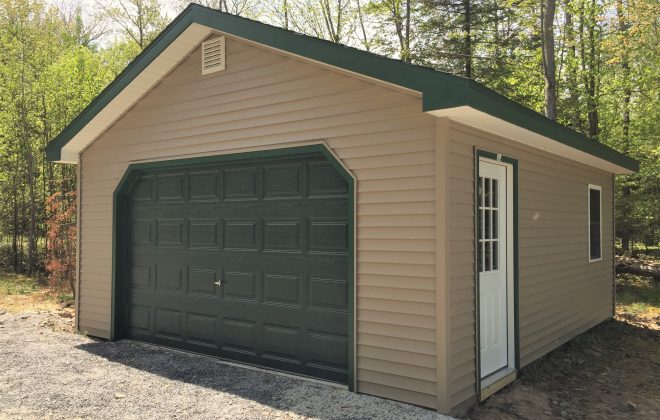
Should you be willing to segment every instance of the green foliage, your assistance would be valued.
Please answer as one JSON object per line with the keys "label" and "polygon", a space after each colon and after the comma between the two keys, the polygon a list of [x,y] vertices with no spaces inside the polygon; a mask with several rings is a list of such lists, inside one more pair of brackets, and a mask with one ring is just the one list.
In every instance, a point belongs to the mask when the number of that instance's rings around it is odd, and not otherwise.
{"label": "green foliage", "polygon": [[626,312],[636,314],[647,312],[651,310],[660,311],[660,283],[649,277],[643,277],[630,274],[618,274],[616,283],[617,291],[617,304]]}
{"label": "green foliage", "polygon": [[[44,257],[48,248],[46,198],[60,192],[64,196],[75,190],[75,166],[47,163],[42,150],[168,23],[167,5],[185,6],[188,1],[142,0],[108,0],[95,16],[85,15],[80,4],[67,10],[44,0],[0,0],[0,197],[0,265],[18,272],[44,271]],[[554,27],[558,107],[558,121],[642,161],[640,173],[616,178],[616,233],[625,249],[639,243],[650,248],[660,245],[660,56],[658,26],[660,7],[656,0],[559,0]],[[539,113],[543,110],[544,78],[541,53],[540,2],[535,0],[271,0],[200,0],[196,2],[241,16],[258,19],[290,29],[474,79]]]}
{"label": "green foliage", "polygon": [[[47,234],[45,199],[59,192],[65,196],[75,189],[75,166],[54,164],[45,160],[44,147],[140,52],[140,47],[130,36],[130,27],[113,42],[107,45],[95,44],[94,40],[99,39],[103,25],[85,20],[79,6],[69,15],[40,0],[0,0],[0,197],[0,265],[18,272],[43,272],[46,250],[51,244]],[[153,21],[145,20],[142,26],[146,42],[154,37],[167,21],[161,15]],[[158,13],[156,1],[150,1],[141,17],[150,19]]]}
{"label": "green foliage", "polygon": [[39,290],[40,285],[35,278],[8,273],[0,272],[0,295],[29,295]]}

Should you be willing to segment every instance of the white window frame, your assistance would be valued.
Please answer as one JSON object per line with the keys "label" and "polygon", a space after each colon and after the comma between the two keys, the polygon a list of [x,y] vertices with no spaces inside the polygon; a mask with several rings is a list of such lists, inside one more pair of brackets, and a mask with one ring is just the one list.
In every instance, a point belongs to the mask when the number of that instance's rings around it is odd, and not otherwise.
{"label": "white window frame", "polygon": [[[602,228],[603,223],[602,214],[602,187],[598,185],[588,184],[587,197],[587,231],[588,253],[587,255],[589,263],[601,261],[603,258],[602,252],[603,254],[602,243],[603,245]],[[595,259],[590,258],[592,254],[591,249],[591,190],[595,190],[599,191],[599,230],[600,228],[599,237],[600,257]]]}

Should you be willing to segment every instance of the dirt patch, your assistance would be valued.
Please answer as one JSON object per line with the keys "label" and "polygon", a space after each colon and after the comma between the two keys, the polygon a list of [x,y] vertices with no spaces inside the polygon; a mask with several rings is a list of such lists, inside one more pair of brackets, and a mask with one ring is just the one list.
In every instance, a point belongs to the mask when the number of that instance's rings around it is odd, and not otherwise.
{"label": "dirt patch", "polygon": [[46,287],[46,282],[37,278],[0,271],[0,312],[4,311],[11,313],[54,311],[59,309],[58,300],[58,293]]}
{"label": "dirt patch", "polygon": [[660,419],[660,308],[658,304],[658,284],[648,278],[619,278],[617,289],[618,295],[617,315],[614,320],[605,322],[522,369],[520,378],[469,413],[469,419],[553,419],[557,418],[578,419],[628,418],[633,419]]}
{"label": "dirt patch", "polygon": [[632,325],[657,331],[660,330],[660,282],[649,277],[644,277],[626,274],[617,276],[617,319]]}
{"label": "dirt patch", "polygon": [[22,295],[4,295],[0,294],[0,312],[3,308],[9,313],[15,314],[25,312],[31,312],[54,311],[58,309],[59,307],[58,303],[52,300],[48,296]]}

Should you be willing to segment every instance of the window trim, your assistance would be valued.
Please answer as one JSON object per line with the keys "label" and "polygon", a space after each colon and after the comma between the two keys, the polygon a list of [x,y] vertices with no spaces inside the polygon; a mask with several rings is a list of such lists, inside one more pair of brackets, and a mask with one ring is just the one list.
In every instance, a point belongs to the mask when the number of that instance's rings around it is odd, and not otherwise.
{"label": "window trim", "polygon": [[[587,231],[588,253],[587,255],[589,263],[595,262],[602,261],[603,257],[603,246],[602,227],[603,223],[602,214],[602,188],[600,185],[588,184],[587,195]],[[600,247],[599,257],[594,259],[591,258],[592,253],[591,244],[591,191],[596,189],[599,193],[599,249]]]}

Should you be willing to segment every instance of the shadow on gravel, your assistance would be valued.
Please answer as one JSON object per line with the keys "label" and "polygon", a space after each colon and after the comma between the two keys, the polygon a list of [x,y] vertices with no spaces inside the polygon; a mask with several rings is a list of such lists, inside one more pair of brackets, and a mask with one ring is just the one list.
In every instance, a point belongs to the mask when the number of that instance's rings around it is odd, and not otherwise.
{"label": "shadow on gravel", "polygon": [[229,365],[216,358],[124,340],[113,342],[97,340],[91,343],[79,344],[77,348],[113,362],[169,379],[199,386],[226,393],[277,409],[287,411],[302,416],[322,419],[357,418],[438,419],[445,417],[422,408],[361,394],[355,394],[332,386],[256,370]]}
{"label": "shadow on gravel", "polygon": [[209,356],[205,356],[124,340],[113,342],[98,339],[92,343],[80,344],[77,348],[111,361],[167,378],[228,393],[279,409],[291,409],[291,401],[283,395],[292,387],[306,385],[322,389],[331,387],[323,385],[256,370],[228,365],[219,360]]}

